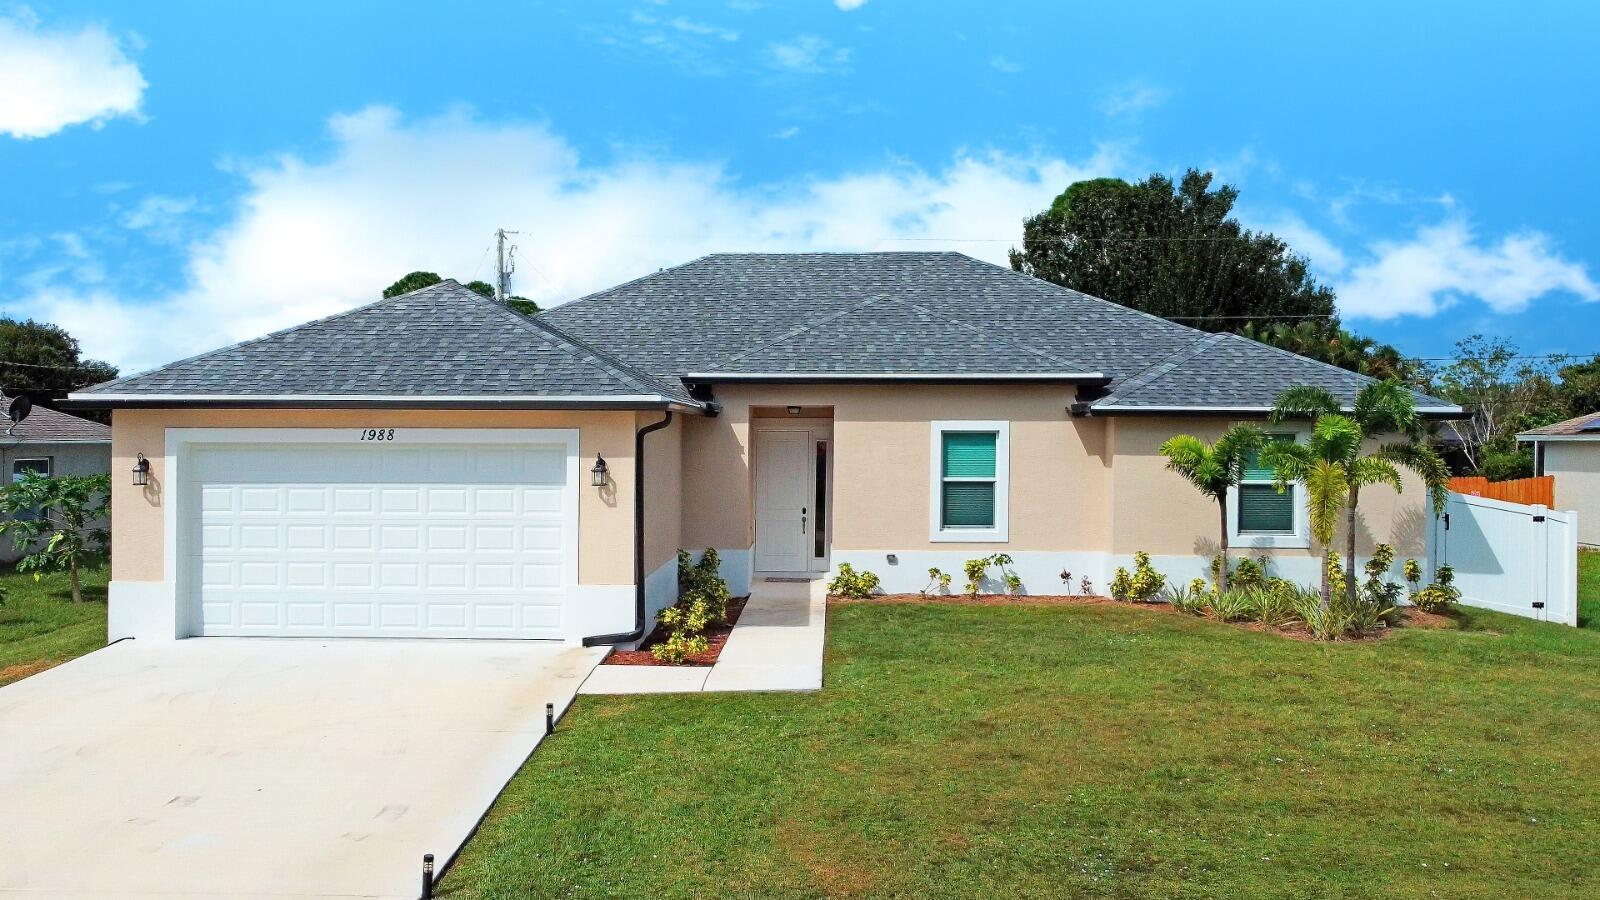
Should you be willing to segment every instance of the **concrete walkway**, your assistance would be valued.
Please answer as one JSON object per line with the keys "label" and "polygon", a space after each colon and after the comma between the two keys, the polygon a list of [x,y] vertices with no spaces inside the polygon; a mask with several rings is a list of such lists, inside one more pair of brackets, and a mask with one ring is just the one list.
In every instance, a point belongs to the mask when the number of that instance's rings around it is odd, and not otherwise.
{"label": "concrete walkway", "polygon": [[173,642],[125,641],[0,689],[0,897],[90,898],[418,897],[422,854],[432,852],[441,866],[455,851],[544,734],[545,703],[564,709],[602,651],[548,643],[503,641],[200,638]]}
{"label": "concrete walkway", "polygon": [[578,691],[584,694],[634,694],[752,691],[808,691],[821,689],[826,604],[825,583],[820,580],[804,582],[755,581],[751,597],[713,667],[624,666],[598,665]]}

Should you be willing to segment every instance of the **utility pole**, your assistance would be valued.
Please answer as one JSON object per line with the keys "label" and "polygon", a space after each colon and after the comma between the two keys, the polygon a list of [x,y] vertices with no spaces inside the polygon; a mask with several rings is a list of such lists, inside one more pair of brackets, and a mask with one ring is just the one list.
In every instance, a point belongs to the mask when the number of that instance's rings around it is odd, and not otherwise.
{"label": "utility pole", "polygon": [[495,284],[496,300],[504,304],[510,288],[510,276],[515,270],[515,245],[511,246],[508,255],[506,241],[507,236],[519,233],[502,229],[496,229],[497,265],[497,279]]}

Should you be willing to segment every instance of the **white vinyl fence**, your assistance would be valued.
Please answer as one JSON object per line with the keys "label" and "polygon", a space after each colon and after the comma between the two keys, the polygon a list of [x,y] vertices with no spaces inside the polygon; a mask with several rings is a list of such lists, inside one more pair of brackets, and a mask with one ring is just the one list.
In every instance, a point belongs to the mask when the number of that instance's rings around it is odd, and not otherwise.
{"label": "white vinyl fence", "polygon": [[1551,510],[1543,506],[1519,504],[1451,492],[1445,513],[1435,518],[1430,535],[1432,565],[1451,565],[1464,604],[1530,618],[1577,626],[1577,513]]}

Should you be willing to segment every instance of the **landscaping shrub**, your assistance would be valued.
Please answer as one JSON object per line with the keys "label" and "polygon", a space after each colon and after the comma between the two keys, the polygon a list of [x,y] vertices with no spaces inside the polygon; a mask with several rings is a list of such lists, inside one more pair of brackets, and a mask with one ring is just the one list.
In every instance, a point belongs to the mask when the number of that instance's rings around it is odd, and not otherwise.
{"label": "landscaping shrub", "polygon": [[921,592],[925,597],[931,593],[941,594],[948,593],[952,578],[952,576],[936,567],[928,569],[929,583]]}
{"label": "landscaping shrub", "polygon": [[1092,582],[1086,575],[1080,578],[1079,591],[1080,596],[1093,596],[1095,592]]}
{"label": "landscaping shrub", "polygon": [[1150,602],[1160,594],[1166,583],[1165,577],[1152,568],[1150,554],[1144,551],[1137,551],[1134,555],[1135,568],[1132,573],[1120,566],[1116,569],[1111,586],[1112,598],[1121,601]]}
{"label": "landscaping shrub", "polygon": [[[982,582],[991,566],[999,569],[999,579],[1005,586],[1007,592],[1011,594],[1019,594],[1022,588],[1022,581],[1011,569],[1014,560],[1006,553],[999,553],[989,556],[967,560],[962,566],[966,577],[965,592],[970,597],[975,597],[981,592]],[[1070,577],[1070,573],[1063,572],[1063,577]]]}
{"label": "landscaping shrub", "polygon": [[666,639],[650,649],[657,660],[680,665],[687,656],[705,652],[709,647],[703,632],[711,625],[726,622],[729,592],[726,582],[719,576],[720,560],[715,549],[707,548],[697,563],[687,551],[678,550],[679,595],[677,603],[658,612],[657,620],[666,633]]}
{"label": "landscaping shrub", "polygon": [[1192,615],[1204,615],[1208,607],[1209,600],[1207,588],[1203,579],[1197,579],[1188,586],[1178,585],[1169,586],[1165,593],[1165,599],[1175,610]]}
{"label": "landscaping shrub", "polygon": [[1413,593],[1410,598],[1411,604],[1424,611],[1438,613],[1446,612],[1454,608],[1460,598],[1460,591],[1453,586],[1453,569],[1448,565],[1438,567],[1434,582]]}
{"label": "landscaping shrub", "polygon": [[[1239,559],[1230,569],[1228,577],[1229,588],[1246,590],[1264,587],[1270,579],[1268,572],[1269,558],[1263,554],[1253,559],[1247,557]],[[1212,583],[1217,584],[1222,561],[1221,554],[1212,557],[1209,568]]]}
{"label": "landscaping shrub", "polygon": [[1300,620],[1294,602],[1295,587],[1292,583],[1281,579],[1271,579],[1261,587],[1249,591],[1250,603],[1248,614],[1250,619],[1264,626],[1276,628],[1286,627]]}
{"label": "landscaping shrub", "polygon": [[836,576],[827,584],[830,593],[852,599],[866,599],[879,589],[881,582],[879,576],[869,571],[858,572],[848,563],[839,563]]}
{"label": "landscaping shrub", "polygon": [[1209,597],[1208,608],[1209,615],[1223,622],[1234,622],[1250,620],[1253,606],[1252,592],[1231,590]]}

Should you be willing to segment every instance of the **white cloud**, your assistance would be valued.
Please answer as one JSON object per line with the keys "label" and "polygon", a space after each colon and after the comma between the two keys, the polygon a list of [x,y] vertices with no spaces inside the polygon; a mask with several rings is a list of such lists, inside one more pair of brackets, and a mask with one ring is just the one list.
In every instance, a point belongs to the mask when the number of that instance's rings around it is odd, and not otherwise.
{"label": "white cloud", "polygon": [[1330,237],[1307,223],[1299,216],[1286,214],[1260,220],[1241,211],[1238,216],[1248,227],[1258,231],[1270,232],[1280,238],[1297,254],[1308,258],[1313,269],[1323,275],[1339,275],[1349,266],[1346,254]]}
{"label": "white cloud", "polygon": [[485,249],[496,226],[522,231],[515,290],[548,305],[714,251],[956,249],[1003,264],[1011,240],[1020,241],[1022,219],[1045,207],[1066,184],[1083,178],[1127,174],[1116,151],[1103,149],[1084,162],[1037,156],[962,153],[937,171],[893,162],[838,176],[816,176],[760,186],[738,182],[715,162],[634,158],[596,164],[583,160],[563,137],[537,124],[487,124],[461,114],[408,122],[391,109],[376,107],[330,120],[335,148],[323,161],[288,155],[246,172],[247,188],[234,221],[191,245],[184,290],[159,298],[123,296],[100,286],[54,280],[9,311],[57,322],[80,338],[88,354],[140,369],[374,300],[381,289],[408,270],[427,269],[464,280],[491,275]]}
{"label": "white cloud", "polygon": [[1385,319],[1401,315],[1430,316],[1464,297],[1478,297],[1498,314],[1524,310],[1533,301],[1550,293],[1567,292],[1587,301],[1600,300],[1600,290],[1583,264],[1560,257],[1545,234],[1528,230],[1504,237],[1495,243],[1482,242],[1466,222],[1458,218],[1419,229],[1415,236],[1406,241],[1377,243],[1371,249],[1371,259],[1354,267],[1347,278],[1335,284],[1341,310],[1349,316]]}
{"label": "white cloud", "polygon": [[41,27],[37,17],[25,8],[11,18],[0,18],[0,133],[19,138],[44,138],[72,125],[86,123],[96,127],[117,116],[137,116],[146,83],[137,66],[124,53],[121,41],[100,25],[88,25],[76,30],[48,30]]}
{"label": "white cloud", "polygon": [[865,5],[869,0],[834,0],[836,7],[843,11],[852,11]]}
{"label": "white cloud", "polygon": [[796,125],[790,125],[777,131],[772,134],[773,138],[779,140],[789,140],[801,134],[802,129]]}
{"label": "white cloud", "polygon": [[828,41],[817,35],[799,35],[791,41],[770,43],[767,50],[770,63],[780,69],[803,74],[818,74],[833,70],[845,70],[850,62],[850,49],[835,47]]}
{"label": "white cloud", "polygon": [[1162,105],[1170,98],[1170,92],[1163,88],[1140,82],[1135,82],[1116,87],[1106,92],[1101,98],[1098,105],[1101,112],[1108,117],[1133,117]]}
{"label": "white cloud", "polygon": [[1002,55],[994,55],[989,61],[990,67],[999,72],[1006,74],[1015,74],[1022,71],[1023,66],[1019,63],[1012,60]]}
{"label": "white cloud", "polygon": [[196,210],[198,203],[194,197],[175,197],[153,194],[143,198],[137,205],[123,213],[119,220],[122,226],[128,229],[145,232],[159,241],[176,241],[183,235],[185,217]]}
{"label": "white cloud", "polygon": [[726,42],[733,42],[738,40],[740,36],[739,31],[712,24],[694,21],[681,16],[671,20],[670,25],[676,30],[687,34],[713,37]]}

